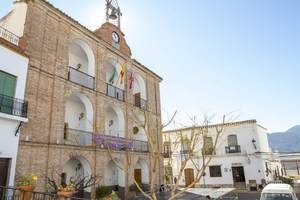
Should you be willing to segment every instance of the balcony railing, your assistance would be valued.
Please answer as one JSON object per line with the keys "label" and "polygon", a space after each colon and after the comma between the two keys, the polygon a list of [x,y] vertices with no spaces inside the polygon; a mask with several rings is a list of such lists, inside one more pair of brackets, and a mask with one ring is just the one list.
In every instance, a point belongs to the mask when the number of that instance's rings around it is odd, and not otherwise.
{"label": "balcony railing", "polygon": [[24,200],[28,199],[33,200],[55,200],[59,199],[57,195],[55,194],[45,193],[33,191],[26,191],[21,189],[10,187],[6,187],[0,186],[0,200]]}
{"label": "balcony railing", "polygon": [[93,144],[93,139],[92,141],[93,136],[92,132],[84,131],[83,130],[69,129],[65,129],[64,136],[65,144],[80,146],[89,146]]}
{"label": "balcony railing", "polygon": [[0,27],[0,38],[2,38],[12,43],[17,46],[19,45],[19,38],[18,36],[14,34],[2,27]]}
{"label": "balcony railing", "polygon": [[241,151],[240,145],[234,145],[230,146],[226,146],[225,148],[225,152],[228,153],[240,153]]}
{"label": "balcony railing", "polygon": [[95,78],[92,76],[76,69],[72,67],[69,67],[68,80],[69,80],[80,85],[88,88],[93,89],[95,88]]}
{"label": "balcony railing", "polygon": [[148,144],[149,143],[145,141],[133,140],[133,151],[140,152],[149,152]]}
{"label": "balcony railing", "polygon": [[130,139],[119,137],[108,135],[100,134],[96,134],[95,137],[95,142],[100,148],[105,149],[109,149],[115,151],[127,151],[125,150],[140,152],[148,152],[148,143],[145,141],[132,140]]}
{"label": "balcony railing", "polygon": [[133,100],[134,100],[133,104],[137,107],[141,108],[143,110],[147,110],[147,100],[146,100],[142,98],[137,96],[133,96]]}
{"label": "balcony railing", "polygon": [[27,116],[28,102],[23,100],[14,98],[12,97],[1,94],[0,95],[0,112],[3,113],[20,117],[22,117],[26,118]]}
{"label": "balcony railing", "polygon": [[109,96],[117,99],[121,101],[124,101],[125,97],[125,91],[112,85],[108,83],[105,85],[107,85],[107,89],[106,93],[108,97]]}

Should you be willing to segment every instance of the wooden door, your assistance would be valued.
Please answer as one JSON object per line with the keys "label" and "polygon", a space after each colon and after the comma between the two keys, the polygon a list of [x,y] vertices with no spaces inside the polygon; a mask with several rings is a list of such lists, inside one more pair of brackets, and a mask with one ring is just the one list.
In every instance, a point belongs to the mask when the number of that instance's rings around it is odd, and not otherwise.
{"label": "wooden door", "polygon": [[1,158],[0,159],[0,186],[7,186],[8,171],[9,165],[9,159]]}
{"label": "wooden door", "polygon": [[135,96],[135,106],[140,107],[141,107],[141,93],[137,93],[133,96]]}
{"label": "wooden door", "polygon": [[134,172],[134,177],[137,183],[141,186],[142,184],[142,178],[141,177],[142,173],[141,169],[135,169]]}
{"label": "wooden door", "polygon": [[238,166],[240,167],[232,167],[232,173],[233,177],[234,187],[240,189],[244,189],[246,188],[245,177],[244,170],[242,166]]}
{"label": "wooden door", "polygon": [[[192,169],[186,169],[184,170],[185,174],[185,180],[186,186],[188,186],[194,182],[194,170]],[[192,187],[194,187],[193,185]]]}

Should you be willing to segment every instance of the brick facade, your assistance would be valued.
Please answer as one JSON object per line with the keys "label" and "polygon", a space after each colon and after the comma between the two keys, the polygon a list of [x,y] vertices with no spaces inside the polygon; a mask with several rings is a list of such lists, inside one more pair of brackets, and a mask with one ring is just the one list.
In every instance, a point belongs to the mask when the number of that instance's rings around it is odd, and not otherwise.
{"label": "brick facade", "polygon": [[[37,0],[29,3],[25,25],[24,36],[26,43],[25,53],[30,56],[25,98],[29,101],[28,116],[29,122],[22,126],[17,166],[17,177],[22,174],[33,172],[42,177],[49,175],[53,169],[61,172],[65,163],[74,155],[82,156],[89,162],[93,173],[104,177],[105,167],[110,160],[107,150],[100,149],[95,146],[87,147],[64,145],[64,137],[65,103],[68,96],[75,92],[79,92],[87,97],[92,104],[94,116],[93,125],[99,130],[104,130],[105,109],[107,105],[118,106],[122,110],[125,117],[126,137],[131,138],[133,120],[128,113],[133,112],[143,113],[141,109],[132,105],[132,95],[126,90],[125,103],[107,96],[104,63],[110,57],[117,59],[122,63],[126,63],[129,69],[140,75],[145,80],[147,93],[149,122],[149,130],[154,137],[161,150],[161,134],[159,129],[161,121],[159,84],[161,78],[131,58],[131,52],[120,30],[121,41],[119,50],[114,48],[107,41],[109,30],[115,30],[115,26],[108,23],[104,24],[104,29],[98,29],[96,34],[90,31],[48,3],[42,0]],[[73,40],[78,38],[86,42],[93,51],[95,58],[95,89],[90,89],[68,81],[68,54],[69,46]],[[113,154],[125,162],[126,157],[130,154],[135,162],[140,158],[146,159],[150,166],[151,162],[148,153],[129,153],[125,151],[120,151]],[[37,186],[37,190],[45,190],[47,185],[45,178],[39,178]],[[163,167],[158,167],[157,185],[162,182],[163,174]],[[126,175],[126,186],[132,184],[133,167],[131,173]]]}

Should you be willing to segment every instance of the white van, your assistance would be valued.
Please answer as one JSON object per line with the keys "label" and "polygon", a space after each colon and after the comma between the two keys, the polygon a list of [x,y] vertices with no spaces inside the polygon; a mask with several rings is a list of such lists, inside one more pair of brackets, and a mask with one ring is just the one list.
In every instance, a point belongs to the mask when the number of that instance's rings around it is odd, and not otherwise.
{"label": "white van", "polygon": [[262,191],[260,200],[297,200],[297,198],[293,189],[291,185],[287,184],[283,184],[281,183],[279,184],[268,184],[268,185],[264,187],[263,191]]}

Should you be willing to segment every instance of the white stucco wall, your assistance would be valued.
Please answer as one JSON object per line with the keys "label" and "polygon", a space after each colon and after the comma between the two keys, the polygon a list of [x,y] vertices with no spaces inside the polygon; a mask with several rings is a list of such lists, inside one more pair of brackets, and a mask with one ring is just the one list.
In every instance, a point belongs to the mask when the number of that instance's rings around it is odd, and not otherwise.
{"label": "white stucco wall", "polygon": [[[216,152],[209,164],[209,166],[216,165],[221,165],[222,177],[210,177],[209,167],[206,168],[205,184],[214,185],[233,185],[232,166],[243,166],[246,182],[247,185],[250,180],[256,180],[257,184],[261,184],[261,179],[264,179],[268,181],[272,180],[272,175],[266,176],[265,171],[265,162],[276,163],[269,150],[268,144],[266,141],[266,129],[263,128],[255,123],[244,123],[238,124],[239,123],[228,126],[225,126],[217,144]],[[181,143],[175,143],[175,141],[179,141],[179,136],[174,132],[163,133],[163,140],[168,142],[171,138],[172,164],[174,176],[178,176],[181,165],[181,157],[180,153],[181,147]],[[226,153],[225,148],[229,144],[227,139],[228,135],[236,135],[238,144],[241,149],[241,153]],[[203,146],[202,137],[197,144],[195,154],[200,159],[193,159],[198,166],[202,167],[202,161],[201,150]],[[207,136],[213,137],[213,143],[215,143],[216,137],[216,127],[210,127]],[[191,129],[181,131],[183,136],[184,137],[190,138]],[[196,167],[191,162],[187,164],[186,168],[191,168],[195,169]],[[180,181],[180,184],[185,185],[184,173],[183,177]],[[168,165],[168,159],[165,159],[164,164]],[[256,149],[254,146],[252,140],[255,140]],[[203,184],[203,177],[199,183],[199,184]],[[196,174],[196,169],[193,173]],[[265,153],[259,153],[261,152],[267,152]]]}
{"label": "white stucco wall", "polygon": [[1,45],[0,46],[0,70],[4,71],[17,77],[17,82],[15,94],[15,98],[23,99],[24,97],[26,81],[27,76],[28,62],[28,58],[25,57],[19,54],[12,51]]}
{"label": "white stucco wall", "polygon": [[0,117],[0,128],[1,132],[0,141],[0,158],[7,158],[11,159],[10,162],[10,168],[8,184],[9,186],[13,186],[14,185],[14,181],[16,162],[18,149],[19,135],[15,136],[15,133],[18,126],[20,122]]}
{"label": "white stucco wall", "polygon": [[24,30],[24,26],[26,17],[27,9],[27,4],[23,2],[16,2],[18,3],[14,3],[12,12],[11,12],[9,16],[7,16],[4,20],[0,21],[0,26],[1,26],[18,36],[20,37],[23,36]]}
{"label": "white stucco wall", "polygon": [[[0,111],[0,128],[1,132],[0,137],[0,158],[9,158],[11,159],[8,185],[12,186],[14,185],[15,167],[17,156],[19,138],[19,134],[15,135],[18,126],[21,121],[27,122],[27,119],[2,113]],[[8,49],[1,45],[0,46],[0,70],[13,75],[17,77],[17,80],[15,94],[15,98],[24,99],[25,88],[27,75],[28,62],[28,58],[25,57]]]}

